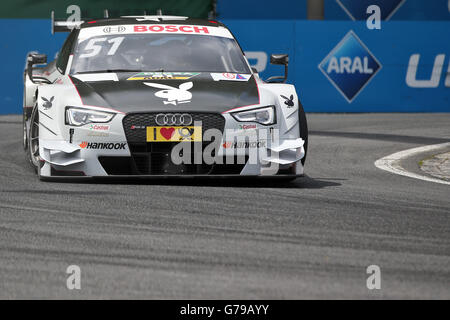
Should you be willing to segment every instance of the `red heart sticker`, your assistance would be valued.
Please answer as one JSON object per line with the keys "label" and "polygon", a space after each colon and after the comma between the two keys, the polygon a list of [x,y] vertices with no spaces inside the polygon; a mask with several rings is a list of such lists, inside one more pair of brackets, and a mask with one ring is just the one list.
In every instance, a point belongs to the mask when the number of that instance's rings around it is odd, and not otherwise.
{"label": "red heart sticker", "polygon": [[171,138],[173,135],[175,131],[175,129],[173,128],[161,128],[160,131],[161,135],[167,140],[171,139]]}

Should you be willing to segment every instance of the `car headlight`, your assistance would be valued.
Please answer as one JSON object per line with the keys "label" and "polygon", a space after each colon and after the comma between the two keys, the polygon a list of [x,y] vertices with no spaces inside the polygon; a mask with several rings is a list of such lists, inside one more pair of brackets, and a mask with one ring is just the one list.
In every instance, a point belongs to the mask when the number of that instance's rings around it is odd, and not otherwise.
{"label": "car headlight", "polygon": [[266,107],[255,109],[231,113],[231,114],[237,121],[244,122],[256,122],[265,125],[270,125],[276,123],[276,115],[274,106]]}
{"label": "car headlight", "polygon": [[115,113],[100,111],[89,109],[80,108],[74,107],[66,107],[66,124],[77,126],[81,126],[90,123],[105,123],[111,121],[115,115]]}

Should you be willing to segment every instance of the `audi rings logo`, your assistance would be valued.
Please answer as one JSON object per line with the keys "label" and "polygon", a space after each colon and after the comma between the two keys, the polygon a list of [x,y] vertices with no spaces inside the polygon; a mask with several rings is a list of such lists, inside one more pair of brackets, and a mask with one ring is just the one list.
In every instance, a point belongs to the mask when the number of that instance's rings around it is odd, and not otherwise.
{"label": "audi rings logo", "polygon": [[170,125],[175,126],[187,126],[191,124],[192,124],[193,120],[191,115],[187,114],[181,114],[177,113],[173,114],[170,113],[166,114],[157,114],[155,119],[156,123],[160,126]]}
{"label": "audi rings logo", "polygon": [[115,32],[120,33],[125,32],[126,28],[123,26],[115,26],[117,27],[111,26],[107,26],[109,27],[105,27],[103,30],[104,33],[108,33]]}

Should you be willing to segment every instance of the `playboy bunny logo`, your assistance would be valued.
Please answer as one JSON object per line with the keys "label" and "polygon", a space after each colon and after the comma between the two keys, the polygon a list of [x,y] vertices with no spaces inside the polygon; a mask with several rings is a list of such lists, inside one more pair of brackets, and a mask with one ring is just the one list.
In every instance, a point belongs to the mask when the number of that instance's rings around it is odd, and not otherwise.
{"label": "playboy bunny logo", "polygon": [[294,97],[292,94],[289,99],[288,97],[287,97],[283,95],[281,95],[282,98],[286,100],[285,103],[288,107],[289,108],[294,106],[294,102],[293,101]]}
{"label": "playboy bunny logo", "polygon": [[43,105],[44,109],[47,110],[51,108],[52,107],[52,103],[54,99],[54,96],[53,96],[49,99],[51,100],[46,99],[45,97],[41,97],[44,102]]}
{"label": "playboy bunny logo", "polygon": [[193,87],[193,82],[187,82],[182,84],[177,88],[162,84],[154,83],[144,82],[145,85],[164,90],[156,91],[155,96],[168,100],[163,101],[165,105],[170,104],[177,105],[177,103],[188,103],[192,97],[192,93],[187,91]]}

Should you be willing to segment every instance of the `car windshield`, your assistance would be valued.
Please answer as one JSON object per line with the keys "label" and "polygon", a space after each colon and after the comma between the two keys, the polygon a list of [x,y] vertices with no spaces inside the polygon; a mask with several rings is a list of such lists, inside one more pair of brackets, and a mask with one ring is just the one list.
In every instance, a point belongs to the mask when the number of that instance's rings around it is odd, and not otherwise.
{"label": "car windshield", "polygon": [[72,64],[71,74],[95,72],[145,71],[178,72],[215,72],[250,73],[249,69],[241,50],[234,39],[223,37],[199,35],[167,34],[132,34],[130,35],[105,35],[88,38],[77,43]]}

